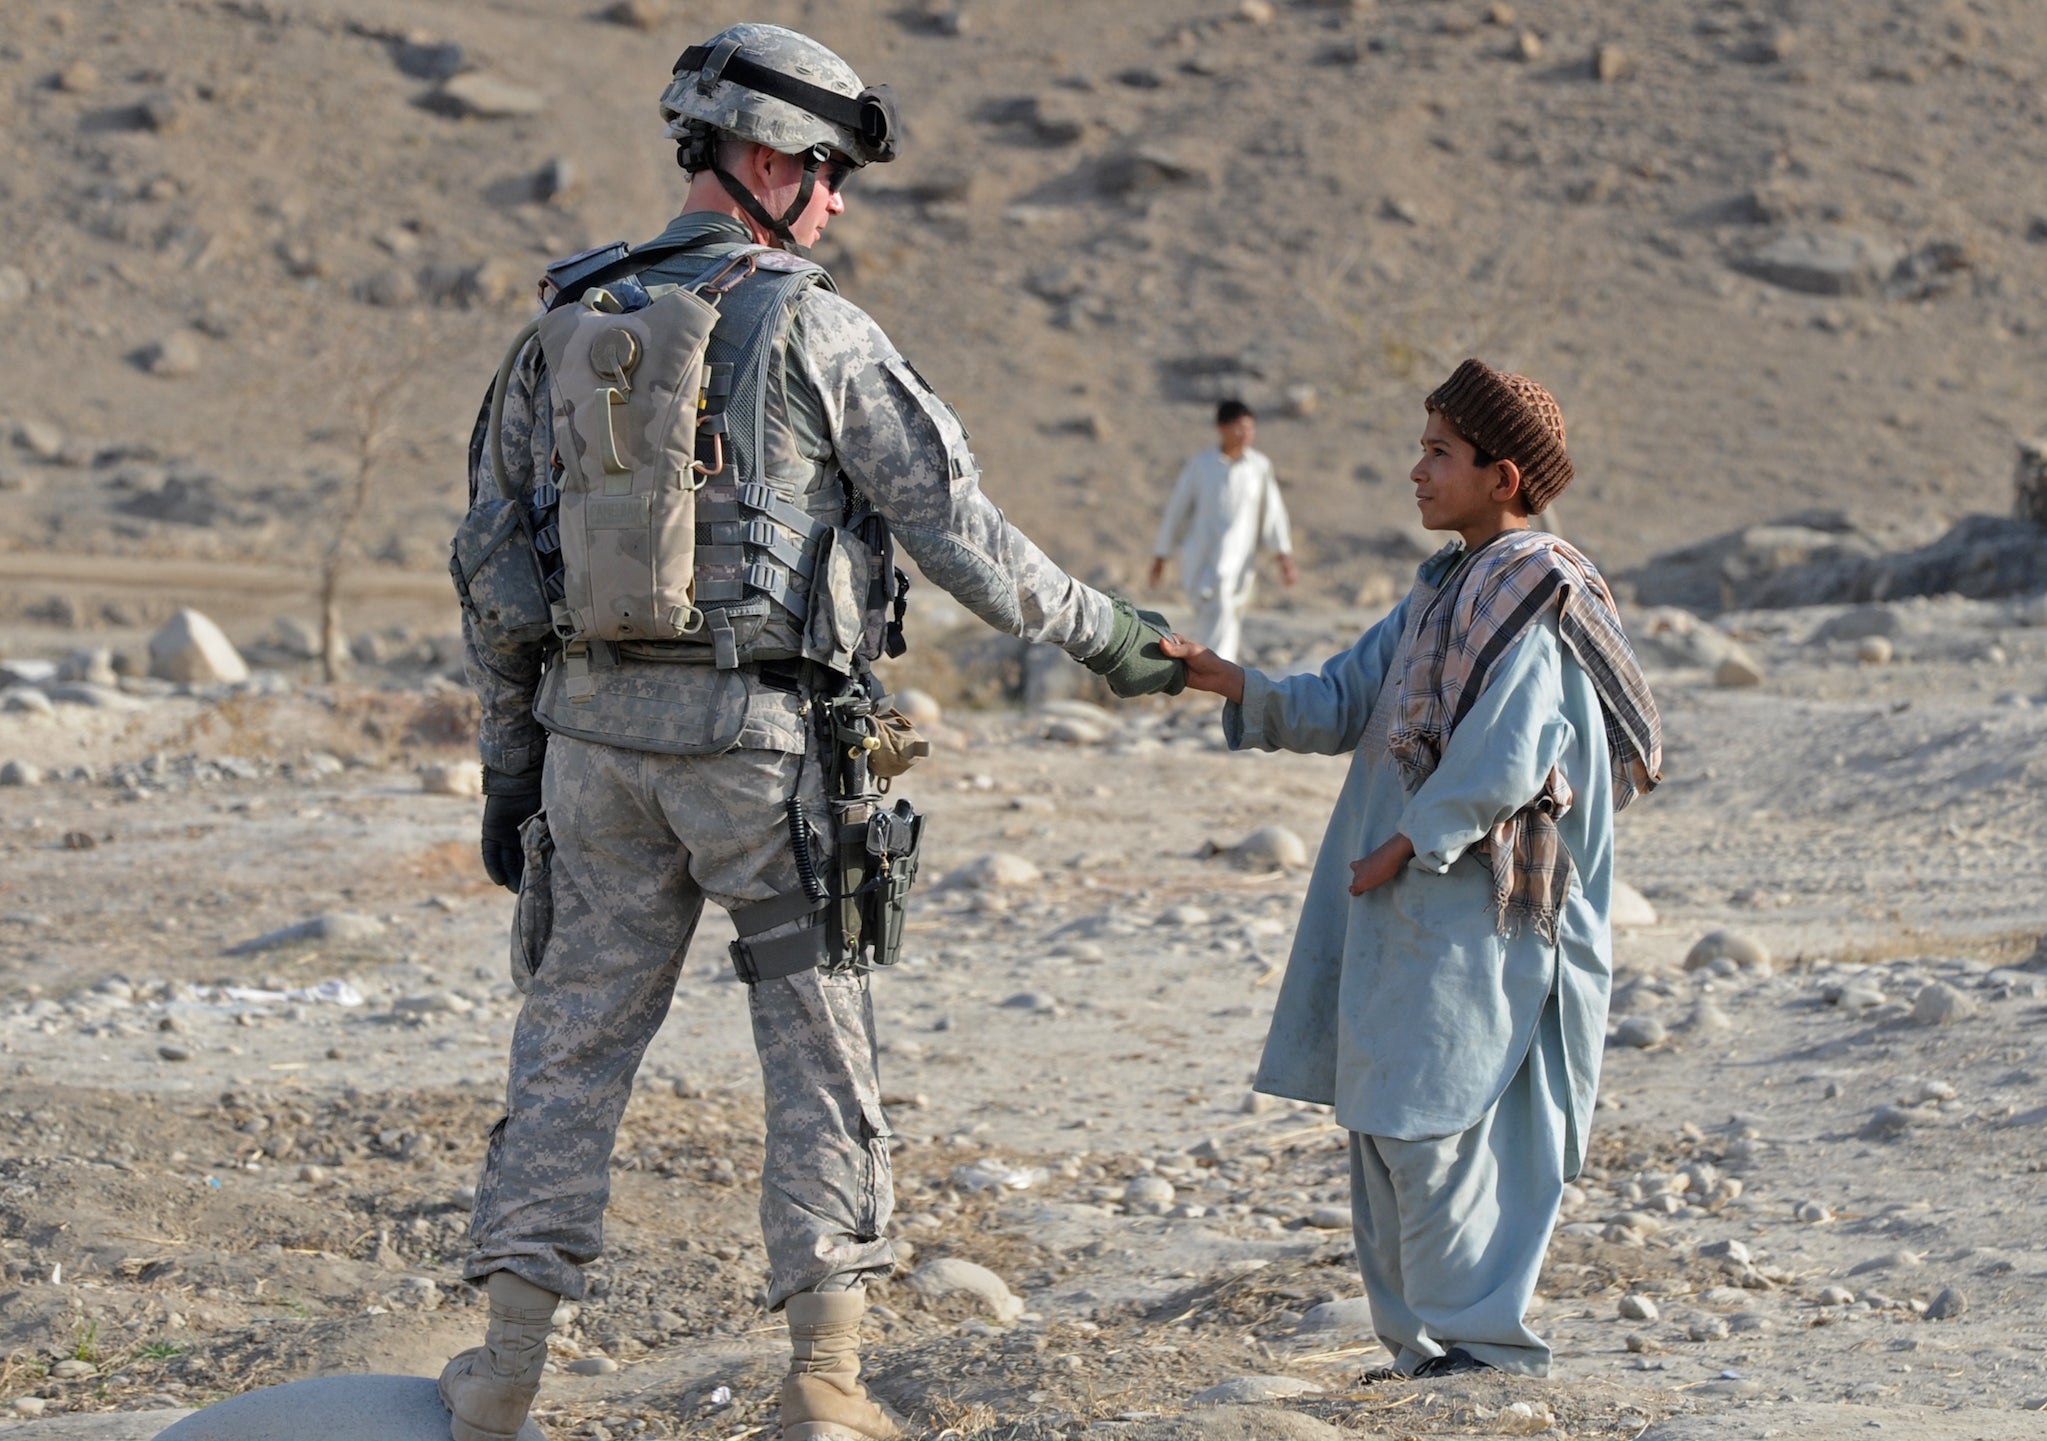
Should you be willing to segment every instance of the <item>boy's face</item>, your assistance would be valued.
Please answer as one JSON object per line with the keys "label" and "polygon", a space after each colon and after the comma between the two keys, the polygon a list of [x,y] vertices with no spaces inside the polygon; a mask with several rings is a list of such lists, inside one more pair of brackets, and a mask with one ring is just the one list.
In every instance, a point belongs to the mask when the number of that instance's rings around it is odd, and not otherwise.
{"label": "boy's face", "polygon": [[1476,450],[1440,413],[1431,411],[1421,439],[1421,456],[1411,472],[1422,523],[1427,530],[1465,532],[1494,528],[1507,515],[1517,513],[1518,483],[1506,483],[1500,463],[1479,467],[1475,462]]}
{"label": "boy's face", "polygon": [[1254,416],[1246,415],[1218,425],[1219,447],[1228,453],[1240,453],[1249,448],[1255,439],[1256,431],[1256,421]]}

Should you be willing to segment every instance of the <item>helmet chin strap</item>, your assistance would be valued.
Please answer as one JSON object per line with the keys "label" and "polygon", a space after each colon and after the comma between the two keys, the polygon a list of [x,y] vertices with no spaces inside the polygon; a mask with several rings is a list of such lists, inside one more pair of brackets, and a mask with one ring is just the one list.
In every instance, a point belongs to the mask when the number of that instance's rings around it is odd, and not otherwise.
{"label": "helmet chin strap", "polygon": [[803,153],[804,174],[795,199],[779,219],[773,217],[750,190],[721,166],[715,163],[708,168],[731,198],[761,227],[779,239],[784,249],[802,256],[808,249],[795,239],[791,226],[807,209],[814,195],[818,172],[825,157],[817,146]]}

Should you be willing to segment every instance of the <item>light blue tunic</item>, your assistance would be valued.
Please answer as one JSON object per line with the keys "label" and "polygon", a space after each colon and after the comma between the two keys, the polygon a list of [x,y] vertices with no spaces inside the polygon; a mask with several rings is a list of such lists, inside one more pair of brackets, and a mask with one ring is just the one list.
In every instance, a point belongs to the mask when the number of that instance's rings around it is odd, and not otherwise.
{"label": "light blue tunic", "polygon": [[[1552,993],[1566,1071],[1564,1176],[1578,1174],[1595,1094],[1611,986],[1612,782],[1601,707],[1591,680],[1560,641],[1552,613],[1502,657],[1485,692],[1451,735],[1437,769],[1412,796],[1385,745],[1413,596],[1318,672],[1278,680],[1248,670],[1243,703],[1226,705],[1223,726],[1232,748],[1354,755],[1311,878],[1255,1087],[1268,1093],[1334,1106],[1337,1122],[1350,1131],[1398,1140],[1431,1140],[1465,1132],[1492,1110],[1524,1062]],[[1553,945],[1525,926],[1508,938],[1497,933],[1489,860],[1469,851],[1493,826],[1534,800],[1552,766],[1560,766],[1575,800],[1558,826],[1576,867]],[[1398,833],[1413,841],[1416,857],[1394,881],[1360,898],[1349,896],[1350,866]],[[1433,588],[1459,558],[1448,552],[1423,565],[1421,578]]]}

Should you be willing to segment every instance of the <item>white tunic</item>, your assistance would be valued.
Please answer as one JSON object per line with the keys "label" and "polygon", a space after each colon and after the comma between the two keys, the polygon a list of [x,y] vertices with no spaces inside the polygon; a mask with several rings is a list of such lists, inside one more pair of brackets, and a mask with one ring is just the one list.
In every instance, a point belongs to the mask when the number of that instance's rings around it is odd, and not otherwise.
{"label": "white tunic", "polygon": [[1236,658],[1239,617],[1250,599],[1256,556],[1261,549],[1283,554],[1291,552],[1288,519],[1270,459],[1257,449],[1249,449],[1234,463],[1216,447],[1192,457],[1183,468],[1162,520],[1153,554],[1163,558],[1179,547],[1182,584],[1190,607],[1196,612],[1195,637],[1227,659]]}

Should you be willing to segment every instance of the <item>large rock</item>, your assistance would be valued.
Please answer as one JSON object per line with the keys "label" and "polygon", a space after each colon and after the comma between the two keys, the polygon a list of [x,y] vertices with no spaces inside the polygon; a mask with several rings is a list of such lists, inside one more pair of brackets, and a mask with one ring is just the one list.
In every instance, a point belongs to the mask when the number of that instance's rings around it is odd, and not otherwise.
{"label": "large rock", "polygon": [[179,610],[149,641],[150,673],[155,678],[184,683],[233,683],[247,680],[250,673],[246,662],[218,626],[201,612],[188,608]]}
{"label": "large rock", "polygon": [[[1795,514],[1766,524],[1727,533],[1652,557],[1645,565],[1620,577],[1631,585],[1638,603],[1647,606],[1672,606],[1703,614],[1755,605],[1757,590],[1777,576],[1813,564],[1855,563],[1882,555],[1882,545],[1838,512],[1815,511]],[[1673,658],[1670,663],[1711,666],[1719,657]]]}
{"label": "large rock", "polygon": [[[342,1376],[308,1380],[248,1393],[201,1410],[163,1431],[156,1441],[282,1441],[286,1438],[316,1438],[320,1441],[448,1441],[450,1420],[432,1379],[394,1376]],[[546,1441],[545,1433],[529,1420],[519,1433],[520,1441]]]}
{"label": "large rock", "polygon": [[442,83],[429,100],[430,107],[460,117],[497,119],[533,116],[545,110],[546,99],[537,91],[480,71],[472,71],[454,76]]}
{"label": "large rock", "polygon": [[8,1441],[152,1441],[168,1432],[164,1428],[194,1414],[186,1409],[158,1410],[61,1416],[3,1427],[0,1433]]}
{"label": "large rock", "polygon": [[1804,293],[1837,296],[1863,296],[1883,293],[1906,257],[1902,248],[1885,241],[1851,231],[1799,231],[1780,235],[1733,259],[1735,268],[1774,285]]}

